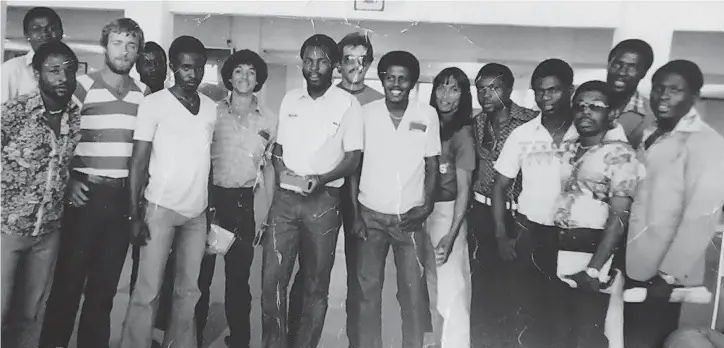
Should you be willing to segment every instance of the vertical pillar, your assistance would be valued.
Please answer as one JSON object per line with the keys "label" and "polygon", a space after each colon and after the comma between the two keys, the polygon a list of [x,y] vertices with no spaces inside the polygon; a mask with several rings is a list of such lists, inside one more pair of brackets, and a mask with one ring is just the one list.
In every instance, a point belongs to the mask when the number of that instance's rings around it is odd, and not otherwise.
{"label": "vertical pillar", "polygon": [[7,1],[0,1],[0,58],[0,63],[4,62],[4,43],[6,35],[7,11]]}
{"label": "vertical pillar", "polygon": [[674,7],[666,4],[657,4],[657,6],[653,6],[649,3],[637,2],[624,2],[621,7],[622,9],[621,20],[615,30],[614,34],[613,47],[622,40],[637,38],[645,41],[652,47],[654,54],[654,62],[647,75],[639,84],[639,91],[648,96],[651,86],[651,77],[657,69],[670,60],[671,48],[673,37],[676,11]]}
{"label": "vertical pillar", "polygon": [[130,1],[126,2],[124,16],[135,20],[144,32],[145,41],[154,41],[167,51],[173,39],[174,16],[167,7],[167,0],[157,0],[155,1],[142,2]]}

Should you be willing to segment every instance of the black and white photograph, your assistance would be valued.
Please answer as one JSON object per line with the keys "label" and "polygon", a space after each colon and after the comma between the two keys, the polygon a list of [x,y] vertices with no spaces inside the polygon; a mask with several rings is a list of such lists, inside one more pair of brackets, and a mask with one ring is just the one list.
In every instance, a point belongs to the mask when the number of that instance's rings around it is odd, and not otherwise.
{"label": "black and white photograph", "polygon": [[524,0],[1,0],[0,5],[0,252],[2,308],[0,346],[7,348],[724,348],[724,247],[724,1]]}

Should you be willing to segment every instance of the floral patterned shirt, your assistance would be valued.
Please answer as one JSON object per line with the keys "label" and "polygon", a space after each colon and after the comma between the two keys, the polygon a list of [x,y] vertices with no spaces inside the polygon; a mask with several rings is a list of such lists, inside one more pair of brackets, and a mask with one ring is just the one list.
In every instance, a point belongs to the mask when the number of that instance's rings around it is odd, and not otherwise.
{"label": "floral patterned shirt", "polygon": [[70,162],[75,148],[81,137],[80,130],[80,108],[71,100],[61,117],[60,136],[56,136],[48,122],[44,105],[38,90],[28,94],[19,96],[2,104],[2,180],[2,200],[1,225],[3,234],[26,236],[39,236],[59,230],[63,207],[63,202],[69,171]]}
{"label": "floral patterned shirt", "polygon": [[604,229],[608,217],[609,209],[608,202],[611,197],[634,197],[638,184],[642,179],[644,174],[643,165],[638,161],[636,153],[626,141],[605,139],[601,144],[593,146],[576,161],[575,157],[579,146],[572,146],[563,154],[561,171],[562,191],[556,202],[554,213],[555,225],[564,229],[579,228]]}

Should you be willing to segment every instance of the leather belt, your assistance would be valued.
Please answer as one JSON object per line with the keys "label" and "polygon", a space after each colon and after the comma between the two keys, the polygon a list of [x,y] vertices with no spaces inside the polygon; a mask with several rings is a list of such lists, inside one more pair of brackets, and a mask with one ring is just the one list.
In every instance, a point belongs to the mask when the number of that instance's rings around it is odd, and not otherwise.
{"label": "leather belt", "polygon": [[128,178],[114,178],[83,173],[77,171],[73,171],[71,175],[87,183],[112,187],[128,187]]}

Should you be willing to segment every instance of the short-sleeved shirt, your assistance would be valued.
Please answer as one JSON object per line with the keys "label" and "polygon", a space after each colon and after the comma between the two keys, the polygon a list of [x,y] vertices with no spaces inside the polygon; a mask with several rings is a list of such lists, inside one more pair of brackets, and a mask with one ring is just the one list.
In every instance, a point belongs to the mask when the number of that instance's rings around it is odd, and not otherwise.
{"label": "short-sleeved shirt", "polygon": [[35,52],[31,49],[27,54],[13,58],[3,63],[1,68],[2,74],[0,74],[1,83],[0,88],[0,102],[4,102],[10,99],[19,97],[21,95],[27,94],[37,89],[37,83],[32,66],[32,60]]}
{"label": "short-sleeved shirt", "polygon": [[81,108],[81,128],[82,138],[76,150],[72,163],[72,169],[87,174],[115,178],[128,178],[128,164],[132,153],[134,132],[138,107],[145,95],[149,93],[148,86],[137,80],[131,79],[129,90],[125,95],[119,95],[103,80],[100,71],[78,77],[73,99]]}
{"label": "short-sleeved shirt", "polygon": [[[519,106],[515,103],[511,103],[509,115],[511,120],[498,131],[497,137],[493,128],[491,120],[486,113],[482,112],[475,116],[473,120],[474,132],[476,143],[476,152],[478,161],[477,176],[473,183],[473,189],[475,193],[485,196],[486,198],[490,198],[492,194],[492,188],[495,180],[496,172],[494,168],[494,164],[500,154],[507,139],[512,131],[520,126],[536,117],[539,112]],[[506,192],[507,200],[511,202],[516,202],[521,191],[522,185],[522,179],[519,174]]]}
{"label": "short-sleeved shirt", "polygon": [[439,162],[440,182],[439,188],[436,193],[435,201],[451,201],[456,199],[458,191],[457,178],[457,171],[458,169],[472,172],[475,168],[475,147],[472,126],[465,126],[456,132],[448,139],[441,141],[441,153]]}
{"label": "short-sleeved shirt", "polygon": [[211,146],[211,154],[213,173],[213,183],[218,186],[228,188],[255,187],[261,177],[261,168],[265,159],[265,153],[270,149],[276,138],[277,117],[267,110],[261,111],[258,104],[243,115],[238,115],[232,111],[229,97],[221,101],[217,107],[217,121]]}
{"label": "short-sleeved shirt", "polygon": [[441,152],[440,127],[436,110],[429,105],[420,101],[410,101],[408,106],[397,128],[393,124],[384,99],[367,104],[363,108],[364,132],[364,154],[358,199],[360,203],[368,208],[384,214],[402,214],[414,207],[424,204],[425,158],[439,156]]}
{"label": "short-sleeved shirt", "polygon": [[632,199],[635,195],[638,184],[645,174],[643,166],[637,159],[635,150],[628,144],[627,139],[615,139],[607,138],[601,143],[592,147],[577,160],[574,159],[579,145],[570,147],[568,152],[563,154],[562,161],[561,181],[563,190],[557,201],[554,212],[554,219],[556,226],[567,229],[579,228],[604,229],[609,213],[609,200],[614,197],[628,197]]}
{"label": "short-sleeved shirt", "polygon": [[[283,160],[286,167],[299,176],[326,174],[334,169],[342,160],[345,152],[357,151],[363,148],[361,107],[358,101],[347,92],[333,85],[321,96],[315,99],[310,96],[305,88],[292,90],[285,95],[280,108],[278,125],[277,142],[283,149]],[[341,187],[344,182],[342,178],[331,182],[326,185],[332,187]]]}
{"label": "short-sleeved shirt", "polygon": [[152,149],[149,166],[149,180],[145,192],[145,198],[150,202],[175,211],[180,214],[190,218],[196,217],[206,209],[208,201],[208,183],[211,159],[210,150],[216,119],[216,104],[209,98],[199,93],[200,107],[197,116],[190,113],[167,88],[147,96],[141,103],[138,110],[134,140],[152,142]]}
{"label": "short-sleeved shirt", "polygon": [[63,211],[63,200],[69,173],[69,167],[74,149],[81,138],[79,107],[71,100],[61,118],[59,137],[50,128],[42,98],[36,91],[9,100],[2,104],[2,154],[1,158],[2,168],[2,224],[1,229],[3,234],[26,236],[39,236],[54,232],[59,230]]}

